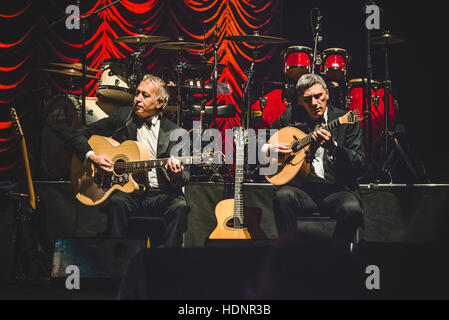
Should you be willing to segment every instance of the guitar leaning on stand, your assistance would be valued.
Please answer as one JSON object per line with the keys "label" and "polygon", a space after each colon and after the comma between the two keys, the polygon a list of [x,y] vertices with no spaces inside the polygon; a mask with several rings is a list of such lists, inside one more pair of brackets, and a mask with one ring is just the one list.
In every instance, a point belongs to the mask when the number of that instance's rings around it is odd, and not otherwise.
{"label": "guitar leaning on stand", "polygon": [[48,277],[49,273],[50,259],[44,251],[39,243],[35,228],[33,226],[38,213],[38,203],[32,180],[25,138],[15,109],[11,107],[10,111],[12,122],[16,130],[17,139],[20,144],[25,170],[28,194],[19,193],[12,195],[18,197],[17,206],[18,204],[16,220],[17,221],[15,241],[15,257],[14,276],[16,280],[27,280],[36,279],[41,276]]}
{"label": "guitar leaning on stand", "polygon": [[[266,178],[272,185],[284,185],[288,183],[301,184],[307,177],[310,171],[309,151],[312,140],[311,134],[306,134],[298,128],[292,127],[284,127],[278,131],[269,139],[268,143],[273,144],[282,143],[289,144],[290,148],[294,153],[285,159],[272,159],[272,161],[276,161],[278,166],[277,172],[273,175],[267,175]],[[359,116],[358,110],[353,110],[333,121],[332,121],[325,126],[324,129],[330,132],[342,124],[351,124],[360,122],[363,118]]]}
{"label": "guitar leaning on stand", "polygon": [[[219,202],[215,209],[215,213],[217,221],[217,225],[209,237],[209,239],[265,239],[266,235],[260,227],[261,215],[261,208],[245,208],[243,198],[244,159],[245,137],[245,131],[241,128],[237,128],[235,131],[236,157],[234,195],[234,199],[226,199]],[[246,225],[245,221],[249,222]]]}

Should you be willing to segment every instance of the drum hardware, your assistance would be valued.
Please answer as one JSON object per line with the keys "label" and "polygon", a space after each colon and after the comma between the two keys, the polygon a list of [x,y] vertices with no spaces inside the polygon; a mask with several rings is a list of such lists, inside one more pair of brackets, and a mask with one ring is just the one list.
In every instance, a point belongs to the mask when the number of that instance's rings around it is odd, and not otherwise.
{"label": "drum hardware", "polygon": [[[184,72],[186,68],[186,63],[182,59],[182,50],[205,50],[207,47],[207,45],[203,43],[189,42],[184,41],[184,37],[178,37],[178,41],[165,42],[158,43],[152,47],[165,50],[175,50],[179,52],[177,52],[178,58],[177,57],[178,62],[174,69],[175,69],[177,76],[177,81],[176,85],[177,93],[177,124],[181,125],[182,121],[182,117],[183,101],[181,95],[182,80]],[[202,93],[204,90],[204,81],[202,81]]]}
{"label": "drum hardware", "polygon": [[[380,98],[377,94],[377,93],[371,98],[373,99],[373,103],[376,109],[377,109],[377,108],[379,104],[379,98]],[[376,89],[374,89],[375,91],[376,93]]]}
{"label": "drum hardware", "polygon": [[266,97],[263,97],[259,98],[260,107],[263,113],[263,109],[265,108],[267,102],[267,98]]}
{"label": "drum hardware", "polygon": [[[220,118],[231,118],[235,117],[236,111],[236,107],[237,106],[228,104],[229,105],[221,105],[217,107],[217,117]],[[200,117],[201,112],[201,105],[193,105],[190,109],[192,118],[193,117]],[[204,108],[203,113],[204,117],[213,117],[213,106],[204,106]]]}
{"label": "drum hardware", "polygon": [[[247,75],[247,80],[244,89],[243,93],[245,104],[244,104],[246,108],[242,115],[242,123],[243,127],[247,129],[248,131],[250,127],[251,113],[251,92],[250,87],[252,90],[253,86],[253,81],[255,73],[255,69],[254,69],[256,58],[258,55],[257,47],[258,45],[257,44],[253,50],[253,58],[251,62],[250,69],[245,72],[245,75]],[[246,115],[246,121],[244,120]]]}
{"label": "drum hardware", "polygon": [[[384,94],[384,104],[385,108],[384,125],[383,131],[381,135],[384,139],[384,145],[382,154],[383,164],[381,167],[375,163],[374,158],[372,138],[372,128],[371,117],[367,117],[368,131],[367,158],[368,168],[376,170],[380,169],[382,174],[388,173],[392,177],[391,172],[392,168],[389,164],[389,159],[394,149],[389,150],[389,145],[392,144],[399,150],[400,154],[409,167],[414,178],[417,179],[416,172],[413,167],[405,152],[401,152],[402,147],[399,145],[399,141],[395,139],[394,132],[390,131],[390,107],[393,105],[390,92],[391,88],[391,83],[389,80],[388,57],[390,45],[402,43],[406,40],[404,39],[393,35],[388,31],[383,32],[382,36],[372,38],[370,29],[367,27],[367,80],[364,104],[364,108],[365,112],[373,112],[373,101],[369,97],[371,94],[372,72],[371,45],[382,46],[384,47],[385,57],[385,80],[383,83],[385,93]],[[365,3],[363,7],[364,13],[369,3]],[[372,1],[369,1],[373,4],[376,4]]]}
{"label": "drum hardware", "polygon": [[346,97],[345,98],[345,109],[348,110],[350,106],[352,99],[352,98],[348,96]]}

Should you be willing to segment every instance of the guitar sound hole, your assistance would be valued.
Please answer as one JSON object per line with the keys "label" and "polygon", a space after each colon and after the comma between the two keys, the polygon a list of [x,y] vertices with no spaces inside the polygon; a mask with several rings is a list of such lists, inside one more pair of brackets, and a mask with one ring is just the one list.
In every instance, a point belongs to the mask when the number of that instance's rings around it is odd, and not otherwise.
{"label": "guitar sound hole", "polygon": [[126,172],[125,161],[123,160],[117,160],[114,164],[114,172],[117,176],[121,176],[122,175]]}
{"label": "guitar sound hole", "polygon": [[238,218],[231,218],[226,222],[226,226],[229,228],[233,228],[240,229],[244,228],[244,227],[241,222]]}

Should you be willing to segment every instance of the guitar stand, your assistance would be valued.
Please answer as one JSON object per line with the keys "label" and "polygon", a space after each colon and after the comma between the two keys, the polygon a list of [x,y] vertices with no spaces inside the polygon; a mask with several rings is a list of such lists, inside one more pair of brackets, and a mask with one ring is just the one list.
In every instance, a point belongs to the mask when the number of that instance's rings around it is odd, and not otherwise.
{"label": "guitar stand", "polygon": [[14,241],[14,266],[12,272],[12,278],[15,281],[33,281],[44,278],[47,279],[50,275],[51,261],[39,242],[33,228],[33,220],[32,213],[26,209],[22,208],[21,200],[17,200],[16,221],[16,231]]}
{"label": "guitar stand", "polygon": [[[390,178],[390,184],[393,183],[392,172],[395,168],[401,159],[405,162],[412,176],[416,180],[420,179],[410,159],[407,155],[405,151],[402,147],[397,137],[395,132],[389,132],[387,133],[390,144],[393,144],[393,147],[386,158],[383,164],[382,168],[382,172],[388,174]],[[396,160],[392,163],[395,153],[399,153],[399,157],[395,159]]]}

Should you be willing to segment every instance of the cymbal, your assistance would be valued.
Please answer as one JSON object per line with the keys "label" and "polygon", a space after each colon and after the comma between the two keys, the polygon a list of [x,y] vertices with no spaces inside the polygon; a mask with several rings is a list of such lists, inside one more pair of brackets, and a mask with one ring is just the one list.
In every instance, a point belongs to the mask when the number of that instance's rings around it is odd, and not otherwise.
{"label": "cymbal", "polygon": [[202,50],[207,47],[207,45],[200,43],[192,42],[177,41],[173,42],[167,42],[159,43],[153,46],[154,48],[172,50],[188,50],[192,49],[197,50]]}
{"label": "cymbal", "polygon": [[287,43],[290,41],[288,40],[283,38],[270,36],[260,35],[238,35],[234,36],[228,36],[224,38],[231,41],[241,42],[245,42],[251,44],[259,45],[266,44],[280,44]]}
{"label": "cymbal", "polygon": [[[56,63],[52,62],[48,64],[52,65],[66,67],[72,69],[81,70],[82,72],[82,63],[67,64],[63,63]],[[86,66],[86,71],[91,72],[101,72],[104,70],[98,69],[96,69]]]}
{"label": "cymbal", "polygon": [[401,43],[407,41],[403,38],[395,35],[393,35],[387,32],[380,36],[371,38],[371,42],[375,45],[391,45]]}
{"label": "cymbal", "polygon": [[[41,68],[40,70],[46,71],[49,72],[58,73],[72,76],[81,77],[82,77],[82,72],[79,71],[74,69],[67,69],[61,70],[55,69]],[[100,79],[100,77],[92,75],[86,74],[87,79],[88,78],[95,79]]]}
{"label": "cymbal", "polygon": [[169,38],[164,36],[159,36],[140,34],[136,34],[138,35],[121,37],[114,39],[113,38],[113,42],[118,43],[139,44],[157,43],[162,42],[169,40]]}

